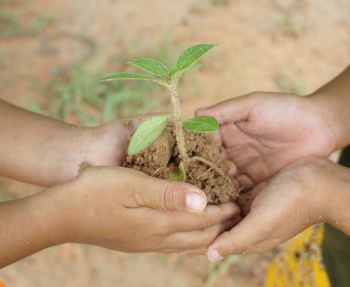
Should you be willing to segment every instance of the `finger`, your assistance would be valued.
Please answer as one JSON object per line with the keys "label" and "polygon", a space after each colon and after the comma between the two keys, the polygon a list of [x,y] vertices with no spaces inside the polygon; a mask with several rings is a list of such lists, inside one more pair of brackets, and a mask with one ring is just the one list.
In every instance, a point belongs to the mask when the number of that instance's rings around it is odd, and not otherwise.
{"label": "finger", "polygon": [[220,132],[224,147],[228,147],[239,146],[244,146],[253,141],[252,138],[239,128],[238,125],[240,123],[233,124],[235,123],[228,123],[220,126]]}
{"label": "finger", "polygon": [[197,109],[196,114],[199,115],[207,115],[212,116],[218,119],[219,123],[222,124],[230,122],[236,122],[246,120],[248,116],[251,109],[257,101],[257,97],[254,97],[251,93],[250,95],[246,95],[221,102],[206,108]]}
{"label": "finger", "polygon": [[200,248],[202,249],[190,250],[185,250],[185,251],[182,249],[170,249],[160,250],[157,252],[168,254],[175,253],[178,255],[195,256],[201,255],[205,255],[207,251],[207,248]]}
{"label": "finger", "polygon": [[193,212],[199,212],[205,209],[207,202],[207,198],[203,191],[192,185],[185,183],[173,181],[163,180],[141,174],[136,177],[132,176],[128,181],[127,188],[128,193],[124,201],[125,206],[133,208],[142,207],[147,207],[156,209],[186,211]]}
{"label": "finger", "polygon": [[211,226],[222,223],[240,214],[240,210],[237,204],[231,203],[225,203],[217,206],[213,205],[209,205],[203,212],[197,213],[173,212],[162,212],[158,210],[154,210],[154,218],[157,218],[159,227],[160,233],[171,234],[179,232],[196,231],[200,230],[205,229]]}
{"label": "finger", "polygon": [[216,146],[221,147],[222,145],[222,140],[221,133],[219,132],[215,132],[217,133],[213,133],[211,136],[213,142]]}
{"label": "finger", "polygon": [[231,254],[236,254],[249,251],[262,242],[269,239],[275,223],[275,219],[269,211],[267,210],[257,212],[254,210],[235,227],[229,231],[221,234],[209,248],[207,256],[211,262],[216,262]]}
{"label": "finger", "polygon": [[232,219],[221,223],[217,224],[205,229],[196,231],[175,233],[169,236],[165,241],[165,248],[175,248],[179,250],[185,251],[202,249],[206,249],[213,242],[215,238],[223,232],[230,229],[235,225],[237,221]]}
{"label": "finger", "polygon": [[257,185],[251,190],[250,191],[245,193],[239,198],[238,203],[240,207],[242,216],[246,216],[250,211],[252,203],[256,197],[268,184],[267,180],[263,182]]}
{"label": "finger", "polygon": [[255,183],[259,183],[266,179],[271,175],[270,170],[267,165],[261,158],[257,158],[255,162],[252,162],[250,163],[242,169],[241,168],[241,172],[242,172],[250,176],[250,177]]}
{"label": "finger", "polygon": [[236,165],[239,173],[243,173],[248,175],[255,182],[260,182],[268,178],[271,173],[271,169],[266,161],[260,155],[256,149],[253,146],[248,145],[244,146],[241,146],[229,148],[226,150],[226,154],[229,159],[233,161]]}
{"label": "finger", "polygon": [[254,186],[255,185],[254,181],[247,175],[245,174],[241,174],[237,176],[236,179],[238,183],[240,188],[242,188],[242,191],[247,191],[251,190]]}
{"label": "finger", "polygon": [[194,256],[196,256],[205,255],[207,251],[207,248],[200,248],[202,249],[189,250],[181,252],[180,253],[179,255]]}
{"label": "finger", "polygon": [[232,160],[237,166],[238,170],[240,171],[245,167],[252,162],[256,161],[260,156],[258,152],[255,148],[249,144],[245,143],[247,144],[231,147],[226,149],[226,154],[228,159]]}
{"label": "finger", "polygon": [[237,174],[238,170],[236,166],[232,161],[226,160],[224,162],[226,167],[227,167],[228,170],[227,171],[228,174],[232,176],[238,175]]}

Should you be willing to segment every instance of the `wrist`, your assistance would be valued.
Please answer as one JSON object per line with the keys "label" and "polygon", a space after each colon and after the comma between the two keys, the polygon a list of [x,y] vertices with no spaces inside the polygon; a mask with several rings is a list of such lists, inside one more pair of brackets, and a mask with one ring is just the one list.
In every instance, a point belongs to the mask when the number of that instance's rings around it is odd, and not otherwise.
{"label": "wrist", "polygon": [[86,147],[84,161],[94,166],[99,166],[120,165],[124,159],[126,154],[126,149],[128,144],[130,132],[126,126],[120,121],[115,120],[115,121],[110,122],[94,128],[90,128],[87,130],[88,136],[88,144]]}
{"label": "wrist", "polygon": [[74,230],[73,226],[74,220],[74,214],[70,208],[69,195],[70,191],[67,187],[69,184],[59,185],[48,189],[44,191],[24,199],[26,215],[32,218],[32,222],[35,222],[34,233],[39,237],[37,241],[42,245],[40,249],[69,242],[72,242],[71,238]]}
{"label": "wrist", "polygon": [[89,128],[65,124],[56,134],[54,138],[49,139],[50,143],[49,143],[47,160],[48,164],[52,169],[47,169],[49,173],[54,175],[54,179],[52,177],[47,185],[51,185],[67,181],[77,176],[79,172],[80,165],[87,160],[91,142],[93,138],[93,128]]}
{"label": "wrist", "polygon": [[336,95],[331,93],[326,89],[320,89],[308,97],[307,98],[312,104],[315,109],[315,111],[323,121],[325,126],[326,131],[330,136],[333,141],[335,150],[340,149],[350,144],[350,134],[347,130],[347,127],[350,120],[348,108],[347,104],[342,102]]}
{"label": "wrist", "polygon": [[327,168],[327,172],[323,174],[321,180],[323,181],[322,188],[324,196],[322,207],[324,219],[326,223],[330,224],[348,234],[350,234],[349,212],[350,198],[350,169],[335,163],[329,162]]}

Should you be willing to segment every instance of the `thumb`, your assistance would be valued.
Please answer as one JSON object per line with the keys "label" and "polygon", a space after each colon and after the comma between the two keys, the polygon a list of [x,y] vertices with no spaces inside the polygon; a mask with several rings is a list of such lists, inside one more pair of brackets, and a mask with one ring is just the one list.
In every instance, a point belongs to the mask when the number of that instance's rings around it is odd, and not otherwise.
{"label": "thumb", "polygon": [[218,262],[228,255],[249,252],[260,253],[269,250],[277,242],[273,242],[278,238],[270,238],[269,235],[273,228],[275,221],[271,216],[271,214],[266,209],[256,213],[255,210],[250,213],[237,225],[232,229],[220,235],[212,244],[208,249],[207,255],[209,260],[213,262]]}
{"label": "thumb", "polygon": [[192,185],[185,183],[166,180],[159,179],[148,176],[142,176],[142,181],[133,187],[129,195],[129,207],[147,207],[156,209],[173,210],[195,212],[200,212],[204,210],[207,204],[207,198],[203,191]]}
{"label": "thumb", "polygon": [[254,94],[250,94],[230,99],[205,108],[201,108],[196,111],[196,115],[206,115],[215,117],[221,125],[222,124],[241,121],[247,119],[252,106],[256,103],[257,99]]}

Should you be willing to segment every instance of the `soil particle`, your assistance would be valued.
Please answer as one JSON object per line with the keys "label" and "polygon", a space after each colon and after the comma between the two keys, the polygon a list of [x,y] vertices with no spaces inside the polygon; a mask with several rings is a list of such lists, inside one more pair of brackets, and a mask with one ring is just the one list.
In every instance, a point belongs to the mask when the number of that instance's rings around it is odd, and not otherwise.
{"label": "soil particle", "polygon": [[[180,161],[178,149],[175,143],[175,138],[174,131],[172,126],[168,126],[161,136],[148,148],[139,154],[132,156],[127,156],[123,166],[135,169],[143,172],[151,176],[164,179],[168,179],[171,173],[177,170]],[[187,167],[186,182],[190,183],[200,188],[206,193],[209,203],[216,204],[233,201],[238,198],[237,185],[228,175],[224,176],[214,169],[199,161],[191,161]],[[211,136],[207,134],[193,133],[185,132],[185,139],[187,152],[190,157],[198,156],[208,160],[221,170],[226,175],[227,169],[222,158],[220,149],[212,142]]]}

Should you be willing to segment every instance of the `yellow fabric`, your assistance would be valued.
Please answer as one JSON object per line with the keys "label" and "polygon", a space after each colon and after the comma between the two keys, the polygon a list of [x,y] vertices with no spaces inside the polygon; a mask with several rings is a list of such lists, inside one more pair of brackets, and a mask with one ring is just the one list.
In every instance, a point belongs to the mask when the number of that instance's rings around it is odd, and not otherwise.
{"label": "yellow fabric", "polygon": [[265,286],[266,287],[330,287],[330,283],[322,263],[321,254],[321,246],[324,230],[322,225],[315,225],[285,244],[272,260],[268,269]]}

